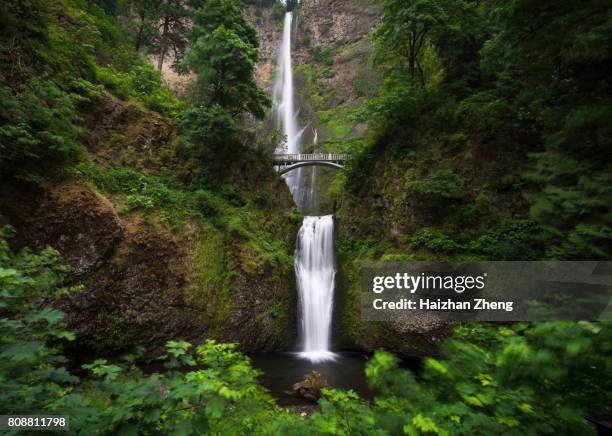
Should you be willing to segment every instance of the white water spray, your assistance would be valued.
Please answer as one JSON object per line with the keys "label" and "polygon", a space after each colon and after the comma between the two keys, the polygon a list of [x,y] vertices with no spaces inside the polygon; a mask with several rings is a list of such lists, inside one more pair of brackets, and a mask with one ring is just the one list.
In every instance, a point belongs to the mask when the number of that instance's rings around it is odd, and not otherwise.
{"label": "white water spray", "polygon": [[[297,247],[295,253],[295,270],[299,301],[301,350],[299,355],[314,362],[334,359],[335,355],[330,350],[331,327],[333,308],[333,295],[335,282],[334,223],[332,214],[325,216],[306,216],[297,237]],[[298,123],[298,113],[295,109],[291,54],[291,39],[292,13],[288,12],[285,16],[282,40],[278,65],[278,75],[273,89],[274,111],[276,127],[281,129],[286,138],[285,146],[279,146],[277,153],[302,153],[301,137],[309,124],[300,129]],[[316,172],[312,171],[307,181],[300,168],[289,173],[284,177],[298,207],[302,211],[314,197],[314,186],[316,179]],[[317,134],[315,129],[315,142]]]}
{"label": "white water spray", "polygon": [[292,13],[288,12],[285,16],[279,62],[279,74],[274,87],[274,99],[277,104],[276,108],[277,112],[277,126],[279,122],[282,129],[282,133],[286,136],[286,153],[298,153],[300,150],[300,145],[297,139],[298,127],[295,115],[292,66],[291,59],[291,39]]}
{"label": "white water spray", "polygon": [[[291,35],[293,14],[289,11],[285,14],[283,31],[277,67],[278,67],[276,79],[273,89],[274,113],[276,128],[281,130],[285,138],[285,143],[277,148],[277,153],[302,153],[301,137],[304,130],[299,129],[298,120],[299,111],[295,110],[291,53]],[[286,182],[297,206],[301,209],[306,205],[304,186],[301,168],[284,175]]]}
{"label": "white water spray", "polygon": [[324,216],[306,216],[298,235],[298,243],[295,253],[295,268],[299,300],[302,351],[298,354],[313,361],[321,361],[335,358],[330,349],[330,337],[333,307],[333,296],[336,271],[334,253],[334,222],[332,214]]}

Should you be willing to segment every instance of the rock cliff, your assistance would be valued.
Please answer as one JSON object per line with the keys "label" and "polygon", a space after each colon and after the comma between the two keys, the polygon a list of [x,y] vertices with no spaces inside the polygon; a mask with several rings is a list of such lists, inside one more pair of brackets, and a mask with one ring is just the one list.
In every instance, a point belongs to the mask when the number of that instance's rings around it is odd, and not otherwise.
{"label": "rock cliff", "polygon": [[[140,173],[140,184],[152,183],[147,177],[157,173],[160,159],[173,159],[176,131],[163,118],[138,106],[108,96],[84,113],[86,155],[84,164],[73,174],[51,180],[42,187],[17,182],[3,183],[0,188],[0,225],[10,224],[18,231],[12,243],[16,249],[27,246],[37,250],[48,245],[57,249],[70,269],[69,282],[84,285],[82,290],[61,301],[60,306],[67,314],[69,325],[77,334],[79,346],[105,352],[125,350],[141,344],[151,349],[173,339],[186,339],[197,343],[211,337],[226,341],[239,341],[244,351],[286,348],[293,346],[295,308],[292,269],[290,258],[297,223],[293,217],[293,204],[288,190],[264,162],[259,169],[256,162],[247,175],[241,167],[230,169],[246,200],[237,207],[230,226],[208,218],[188,219],[171,227],[158,212],[144,213],[138,208],[128,211],[125,204],[131,199],[106,188],[87,172],[93,166],[104,181],[120,168],[125,168],[123,177]],[[257,221],[252,228],[261,235],[245,233],[240,220],[243,215]],[[248,198],[265,198],[265,208],[260,210]],[[265,244],[275,244],[276,248],[266,248]],[[131,190],[142,190],[138,184]]]}

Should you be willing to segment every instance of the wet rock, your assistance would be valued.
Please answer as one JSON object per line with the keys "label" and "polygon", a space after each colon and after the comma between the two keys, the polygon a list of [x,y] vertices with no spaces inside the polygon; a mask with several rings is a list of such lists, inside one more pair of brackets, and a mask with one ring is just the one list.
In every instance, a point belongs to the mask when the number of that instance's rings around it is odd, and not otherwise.
{"label": "wet rock", "polygon": [[17,248],[28,246],[34,249],[41,249],[48,245],[57,249],[62,255],[64,263],[71,267],[71,273],[75,279],[80,279],[96,270],[107,259],[111,256],[117,243],[123,234],[120,221],[112,205],[106,198],[78,183],[63,183],[45,191],[7,183],[0,192],[0,196],[3,200],[0,209],[0,214],[5,216],[4,221],[14,227],[18,232],[14,242]]}
{"label": "wet rock", "polygon": [[226,288],[232,292],[231,298],[224,301],[226,291],[210,289],[200,280],[197,255],[200,242],[210,239],[212,229],[190,222],[174,233],[151,217],[147,219],[136,213],[120,217],[111,201],[81,182],[73,181],[34,190],[19,184],[5,184],[0,187],[0,225],[11,224],[18,234],[11,242],[13,248],[31,247],[38,250],[50,245],[58,250],[69,269],[69,282],[84,285],[82,290],[56,303],[65,313],[69,326],[77,335],[75,346],[107,351],[123,351],[142,344],[149,350],[162,348],[167,340],[183,339],[196,343],[210,337],[232,342],[240,342],[243,351],[282,349],[291,345],[295,330],[288,314],[293,314],[293,279],[290,266],[282,274],[277,271],[252,271],[244,267],[240,254],[245,251],[243,245],[220,246],[218,256],[230,258],[231,279]]}
{"label": "wet rock", "polygon": [[305,375],[303,380],[297,383],[292,386],[293,394],[309,401],[316,402],[322,397],[322,389],[331,389],[331,387],[318,371],[313,370],[311,373]]}

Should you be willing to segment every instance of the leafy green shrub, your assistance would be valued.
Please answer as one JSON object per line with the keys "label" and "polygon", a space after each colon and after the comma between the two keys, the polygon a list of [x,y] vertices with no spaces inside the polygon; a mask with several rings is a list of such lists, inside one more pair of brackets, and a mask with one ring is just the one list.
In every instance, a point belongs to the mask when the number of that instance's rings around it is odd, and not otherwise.
{"label": "leafy green shrub", "polygon": [[206,190],[198,190],[194,192],[195,202],[195,206],[202,215],[206,217],[214,217],[218,216],[222,214],[224,209],[224,204],[218,197]]}
{"label": "leafy green shrub", "polygon": [[[75,290],[61,287],[64,274],[66,269],[59,264],[60,257],[58,252],[50,248],[44,249],[38,254],[25,249],[15,254],[10,251],[7,240],[13,233],[11,228],[6,227],[0,230],[0,409],[7,413],[42,413],[48,406],[50,401],[60,397],[64,392],[61,385],[75,382],[77,379],[61,366],[66,360],[60,352],[60,340],[74,340],[74,335],[64,329],[63,313],[51,307],[39,307],[35,301],[57,298]],[[56,346],[48,345],[52,339]]]}
{"label": "leafy green shrub", "polygon": [[25,86],[19,95],[15,95],[14,91],[3,84],[3,80],[0,75],[0,176],[10,176],[24,179],[37,180],[48,171],[58,165],[66,165],[76,162],[80,155],[77,141],[81,132],[77,110],[77,104],[84,101],[83,97],[65,92],[52,82],[35,80]]}
{"label": "leafy green shrub", "polygon": [[[523,324],[503,328],[485,327],[480,325],[459,327],[454,339],[446,342],[443,348],[445,360],[426,359],[418,381],[410,371],[400,369],[399,361],[388,353],[377,353],[367,366],[368,381],[381,393],[376,402],[377,422],[389,432],[452,434],[556,434],[595,433],[583,417],[588,413],[603,412],[609,409],[609,402],[605,399],[610,388],[610,366],[606,356],[612,349],[612,329],[610,324],[594,325],[586,323],[553,322],[539,324],[529,327]],[[480,343],[470,343],[474,329],[478,332]],[[595,380],[602,380],[602,385],[598,386]]]}
{"label": "leafy green shrub", "polygon": [[439,169],[434,172],[427,178],[413,182],[411,187],[414,192],[426,197],[430,197],[447,200],[461,198],[464,194],[464,180],[462,177],[451,170]]}
{"label": "leafy green shrub", "polygon": [[128,72],[124,73],[116,71],[111,67],[96,67],[96,80],[103,84],[115,95],[120,98],[125,100],[131,97],[135,98],[141,101],[150,109],[174,119],[180,118],[187,106],[168,90],[163,81],[160,72],[151,65],[143,61],[140,64],[134,67]]}
{"label": "leafy green shrub", "polygon": [[223,152],[225,147],[233,141],[237,132],[237,127],[235,121],[227,111],[218,105],[216,105],[209,109],[199,107],[189,109],[185,114],[183,125],[184,133],[189,142],[198,147],[198,154],[201,158],[208,159],[213,159],[219,153]]}
{"label": "leafy green shrub", "polygon": [[121,73],[114,71],[110,68],[104,67],[98,67],[95,71],[95,76],[96,80],[110,90],[113,94],[122,99],[127,99],[131,93],[129,76],[125,73]]}
{"label": "leafy green shrub", "polygon": [[313,49],[312,56],[312,60],[317,63],[323,64],[325,66],[329,67],[333,65],[335,52],[336,52],[336,48],[332,46],[326,47],[322,47],[318,46]]}
{"label": "leafy green shrub", "polygon": [[320,410],[305,418],[279,408],[257,382],[258,373],[233,344],[220,344],[210,340],[195,349],[185,341],[169,341],[164,356],[166,371],[145,376],[134,364],[133,356],[113,363],[101,358],[82,366],[92,374],[81,380],[67,371],[56,341],[74,339],[73,335],[63,329],[62,313],[54,309],[38,306],[35,301],[72,292],[59,286],[65,269],[58,265],[58,254],[49,248],[37,255],[26,250],[16,254],[9,251],[4,230],[0,236],[0,395],[0,407],[7,414],[28,414],[41,413],[69,415],[71,431],[84,434],[146,433],[151,434],[310,434],[492,434],[563,434],[594,433],[583,416],[592,413],[609,413],[612,377],[609,356],[612,351],[612,326],[608,323],[599,324],[560,322],[494,327],[475,324],[458,326],[453,339],[443,344],[444,360],[426,358],[418,378],[389,353],[377,352],[365,367],[368,382],[377,395],[372,401],[365,401],[352,391],[322,390],[324,398],[319,401]]}
{"label": "leafy green shrub", "polygon": [[416,247],[424,247],[435,253],[455,253],[460,251],[464,248],[438,230],[429,228],[425,228],[419,230],[415,235],[410,238],[410,242]]}
{"label": "leafy green shrub", "polygon": [[355,121],[373,124],[385,139],[411,137],[412,129],[407,129],[407,126],[439,125],[444,126],[448,125],[448,119],[438,120],[439,116],[435,116],[441,108],[448,106],[450,102],[447,95],[438,88],[423,88],[413,83],[390,81],[383,86],[378,96],[369,99],[360,109],[355,111],[353,116]]}
{"label": "leafy green shrub", "polygon": [[242,192],[236,185],[230,184],[225,184],[220,187],[219,192],[220,196],[224,198],[229,201],[229,203],[237,207],[242,207],[246,205],[246,201]]}
{"label": "leafy green shrub", "polygon": [[514,119],[514,114],[511,105],[503,99],[498,97],[493,91],[485,91],[471,95],[463,100],[459,105],[456,112],[457,119],[469,129],[475,132],[489,132],[494,131],[498,135],[506,134],[511,136]]}
{"label": "leafy green shrub", "polygon": [[526,220],[513,220],[505,222],[481,235],[469,244],[469,250],[478,254],[483,254],[492,260],[534,260],[542,258],[542,248],[543,244],[538,244],[538,238],[545,240],[546,234],[536,223]]}

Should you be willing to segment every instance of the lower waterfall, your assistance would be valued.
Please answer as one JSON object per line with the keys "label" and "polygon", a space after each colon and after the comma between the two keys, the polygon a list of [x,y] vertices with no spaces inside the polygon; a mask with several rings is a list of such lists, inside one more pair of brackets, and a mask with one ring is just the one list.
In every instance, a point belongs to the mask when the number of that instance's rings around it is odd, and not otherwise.
{"label": "lower waterfall", "polygon": [[324,216],[306,216],[297,237],[297,245],[295,253],[295,269],[299,304],[301,350],[299,355],[313,361],[320,361],[333,359],[335,354],[330,351],[331,328],[333,311],[333,296],[335,284],[336,269],[334,247],[334,220],[332,215]]}

